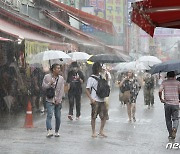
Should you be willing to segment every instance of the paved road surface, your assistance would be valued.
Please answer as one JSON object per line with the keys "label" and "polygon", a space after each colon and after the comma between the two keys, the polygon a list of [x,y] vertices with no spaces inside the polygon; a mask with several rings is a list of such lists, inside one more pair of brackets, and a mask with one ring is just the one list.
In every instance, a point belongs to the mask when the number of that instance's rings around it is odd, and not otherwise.
{"label": "paved road surface", "polygon": [[[68,103],[63,103],[62,116],[62,120],[60,132],[61,136],[58,138],[53,137],[51,138],[46,138],[45,119],[46,115],[34,113],[33,117],[34,121],[34,128],[27,129],[23,128],[25,113],[23,113],[16,115],[1,115],[0,122],[0,154],[44,154],[117,154],[151,154],[180,153],[180,150],[166,150],[166,144],[168,143],[166,125],[165,127],[163,104],[161,104],[158,98],[157,89],[155,93],[155,104],[154,108],[148,109],[143,103],[143,94],[141,90],[137,100],[137,110],[136,115],[137,121],[130,123],[126,120],[128,119],[126,111],[126,107],[121,106],[118,100],[118,90],[114,90],[110,97],[110,107],[109,112],[110,118],[105,127],[105,131],[108,136],[107,138],[103,138],[99,137],[95,139],[91,138],[90,113],[90,108],[89,101],[84,95],[82,99],[82,118],[78,121],[70,121],[67,119],[68,107]],[[176,142],[180,143],[180,130],[177,134]],[[98,117],[96,127],[98,132],[100,121]],[[54,117],[53,119],[53,127],[54,125]]]}

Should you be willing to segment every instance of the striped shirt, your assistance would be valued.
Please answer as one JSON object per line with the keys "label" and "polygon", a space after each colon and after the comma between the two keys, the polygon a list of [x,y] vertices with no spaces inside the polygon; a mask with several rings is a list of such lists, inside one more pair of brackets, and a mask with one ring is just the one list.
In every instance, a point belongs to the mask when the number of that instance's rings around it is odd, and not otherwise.
{"label": "striped shirt", "polygon": [[180,86],[180,82],[174,79],[170,79],[163,81],[160,87],[159,91],[163,91],[164,93],[164,99],[167,104],[175,105],[179,105],[179,100]]}

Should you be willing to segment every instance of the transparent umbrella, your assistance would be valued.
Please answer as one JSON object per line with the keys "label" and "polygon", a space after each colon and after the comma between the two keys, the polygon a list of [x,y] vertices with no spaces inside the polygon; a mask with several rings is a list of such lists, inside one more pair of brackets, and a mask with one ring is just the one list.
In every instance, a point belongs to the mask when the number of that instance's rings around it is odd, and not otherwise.
{"label": "transparent umbrella", "polygon": [[141,57],[136,61],[141,62],[147,67],[151,67],[156,64],[158,64],[162,62],[161,60],[154,56],[143,56]]}
{"label": "transparent umbrella", "polygon": [[45,61],[49,61],[50,66],[51,65],[54,59],[55,60],[59,60],[60,63],[67,63],[72,60],[70,56],[64,52],[63,51],[55,50],[50,50],[42,52],[41,52],[33,56],[32,58],[29,62],[30,65],[35,64],[41,64]]}
{"label": "transparent umbrella", "polygon": [[74,61],[86,61],[92,56],[84,52],[73,52],[68,54],[72,59]]}
{"label": "transparent umbrella", "polygon": [[116,66],[115,68],[119,69],[118,70],[118,71],[123,72],[130,70],[136,71],[141,70],[147,70],[151,68],[145,66],[142,62],[132,61],[133,62],[123,63],[121,65],[121,63]]}

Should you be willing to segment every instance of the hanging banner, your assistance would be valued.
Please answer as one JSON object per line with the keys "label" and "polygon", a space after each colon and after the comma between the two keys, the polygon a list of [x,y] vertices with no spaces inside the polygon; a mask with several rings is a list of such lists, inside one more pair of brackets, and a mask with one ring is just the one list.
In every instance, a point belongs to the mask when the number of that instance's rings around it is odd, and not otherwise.
{"label": "hanging banner", "polygon": [[27,60],[27,61],[31,59],[32,56],[40,52],[48,50],[48,48],[49,44],[47,43],[43,43],[35,41],[33,41],[25,40],[25,56],[29,58],[25,60]]}

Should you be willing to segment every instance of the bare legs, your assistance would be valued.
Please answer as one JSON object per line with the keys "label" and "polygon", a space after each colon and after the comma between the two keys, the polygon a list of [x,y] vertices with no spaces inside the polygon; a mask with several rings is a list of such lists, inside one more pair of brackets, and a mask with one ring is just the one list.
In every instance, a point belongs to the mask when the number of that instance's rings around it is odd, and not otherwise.
{"label": "bare legs", "polygon": [[92,137],[97,137],[95,130],[95,125],[96,119],[91,118],[91,122],[92,132]]}
{"label": "bare legs", "polygon": [[127,103],[127,110],[129,121],[130,122],[132,121],[132,117],[134,122],[136,121],[135,116],[136,108],[136,104],[134,103]]}
{"label": "bare legs", "polygon": [[[105,132],[103,132],[106,121],[106,118],[103,118],[101,121],[100,132],[99,130],[99,135],[103,137],[108,137],[103,133]],[[92,137],[97,137],[96,133],[95,128],[96,119],[91,118],[91,122],[92,132]]]}

